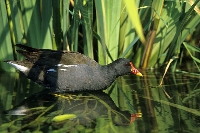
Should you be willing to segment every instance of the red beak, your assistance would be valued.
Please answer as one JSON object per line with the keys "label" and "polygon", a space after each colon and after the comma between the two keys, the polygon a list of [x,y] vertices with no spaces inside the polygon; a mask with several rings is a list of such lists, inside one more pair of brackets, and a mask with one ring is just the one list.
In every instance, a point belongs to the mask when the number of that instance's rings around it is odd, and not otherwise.
{"label": "red beak", "polygon": [[132,62],[130,62],[131,67],[131,71],[133,75],[134,74],[138,76],[143,76],[134,66]]}

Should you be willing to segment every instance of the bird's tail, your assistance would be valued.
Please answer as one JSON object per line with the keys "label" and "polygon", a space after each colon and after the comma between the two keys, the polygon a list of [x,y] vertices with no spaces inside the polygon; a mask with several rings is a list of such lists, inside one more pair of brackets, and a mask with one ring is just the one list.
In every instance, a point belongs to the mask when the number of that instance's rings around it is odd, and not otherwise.
{"label": "bird's tail", "polygon": [[6,60],[8,61],[3,61],[11,65],[17,69],[18,70],[24,73],[25,74],[29,72],[31,67],[35,64],[30,63],[30,62],[25,60],[23,61],[16,61]]}
{"label": "bird's tail", "polygon": [[16,44],[16,47],[23,49],[24,51],[31,52],[38,52],[40,50],[35,48],[34,48],[21,44]]}

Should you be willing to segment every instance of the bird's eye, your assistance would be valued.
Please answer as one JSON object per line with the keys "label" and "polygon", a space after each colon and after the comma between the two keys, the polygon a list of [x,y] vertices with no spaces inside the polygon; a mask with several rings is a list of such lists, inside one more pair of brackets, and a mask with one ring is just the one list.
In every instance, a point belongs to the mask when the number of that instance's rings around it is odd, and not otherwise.
{"label": "bird's eye", "polygon": [[125,63],[124,66],[130,66],[130,63]]}

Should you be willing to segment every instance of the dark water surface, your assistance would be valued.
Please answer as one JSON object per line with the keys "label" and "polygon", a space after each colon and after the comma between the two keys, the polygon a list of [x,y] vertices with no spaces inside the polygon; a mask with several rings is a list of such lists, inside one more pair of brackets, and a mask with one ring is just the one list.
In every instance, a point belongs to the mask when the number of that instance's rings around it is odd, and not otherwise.
{"label": "dark water surface", "polygon": [[162,77],[162,73],[150,71],[147,73],[143,71],[144,77],[128,76],[119,77],[111,87],[104,91],[84,92],[73,93],[55,94],[44,91],[42,87],[28,80],[22,75],[18,73],[1,73],[0,76],[0,113],[0,132],[82,132],[116,133],[176,133],[189,133],[191,132],[196,133],[200,132],[200,77],[194,74],[181,72],[172,74],[167,74],[163,81],[163,85],[159,86]]}

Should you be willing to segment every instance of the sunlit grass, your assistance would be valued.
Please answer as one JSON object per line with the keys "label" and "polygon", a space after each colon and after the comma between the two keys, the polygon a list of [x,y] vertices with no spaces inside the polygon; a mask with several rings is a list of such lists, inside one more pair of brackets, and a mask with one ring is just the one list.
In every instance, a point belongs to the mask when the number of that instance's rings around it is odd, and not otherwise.
{"label": "sunlit grass", "polygon": [[[1,2],[0,19],[2,23],[0,26],[0,44],[1,50],[0,57],[0,61],[19,58],[15,51],[14,43],[23,43],[30,46],[38,48],[60,49],[65,50],[78,51],[87,55],[92,58],[96,59],[101,64],[107,64],[120,57],[123,57],[131,59],[137,67],[148,68],[159,68],[166,64],[174,56],[179,57],[182,52],[181,47],[187,36],[192,34],[199,25],[200,21],[199,16],[198,4],[199,0],[194,1],[193,3],[185,1],[167,1],[161,0],[152,2],[148,0],[126,3],[128,2],[122,0],[118,1],[113,0],[107,1],[101,1],[97,0],[91,1],[72,1],[68,0],[56,1],[39,1],[35,0],[19,1],[7,1]],[[13,71],[13,68],[8,68],[7,64],[1,62],[0,67],[2,70]],[[198,58],[192,56],[193,61],[198,63]],[[177,67],[177,63],[173,63],[170,67],[175,68]],[[198,45],[189,43],[185,48],[187,49],[191,45]],[[194,48],[189,51],[198,52]],[[197,41],[194,35],[193,42]],[[178,62],[179,60],[174,61]]]}

